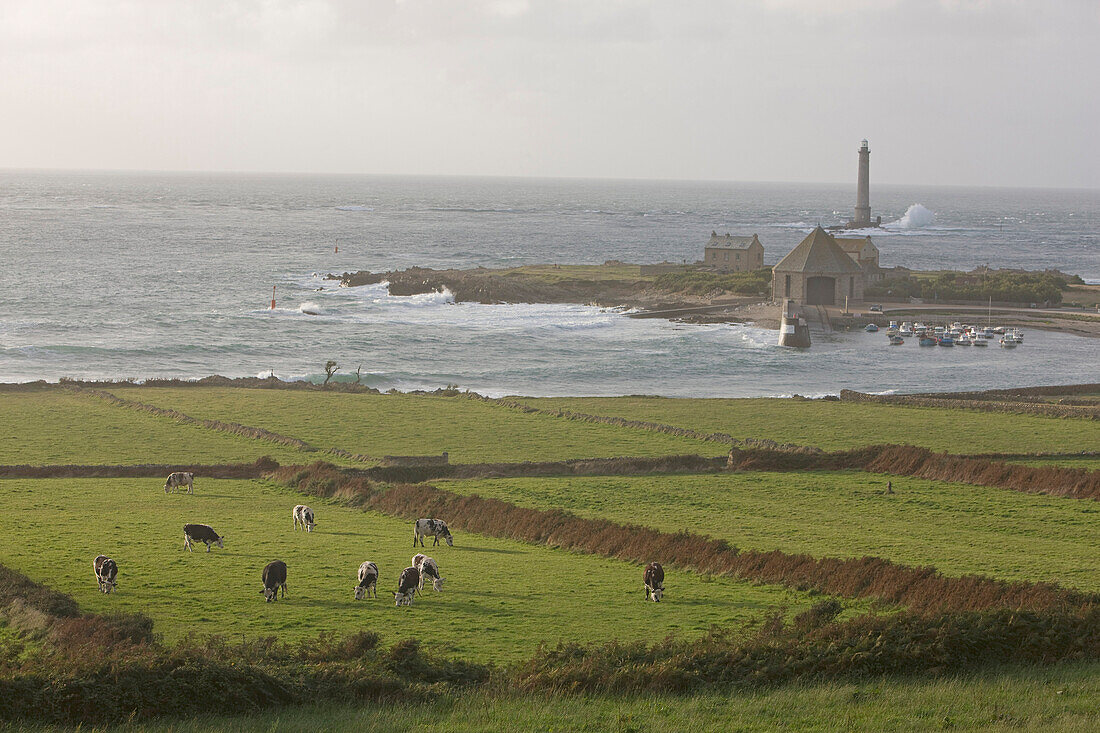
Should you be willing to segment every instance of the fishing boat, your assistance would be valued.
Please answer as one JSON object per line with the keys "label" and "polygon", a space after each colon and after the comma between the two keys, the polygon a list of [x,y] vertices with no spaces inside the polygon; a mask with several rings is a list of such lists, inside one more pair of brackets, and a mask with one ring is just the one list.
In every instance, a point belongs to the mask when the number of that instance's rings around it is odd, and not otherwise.
{"label": "fishing boat", "polygon": [[904,339],[900,336],[896,334],[889,334],[888,338],[890,345],[900,345],[904,344]]}
{"label": "fishing boat", "polygon": [[1002,348],[1015,348],[1017,345],[1017,343],[1006,336],[1002,336],[999,342]]}
{"label": "fishing boat", "polygon": [[900,336],[907,337],[913,336],[914,333],[911,324],[908,322],[903,322],[900,327],[898,332]]}
{"label": "fishing boat", "polygon": [[925,335],[920,337],[919,342],[919,346],[937,346],[937,339],[931,336]]}
{"label": "fishing boat", "polygon": [[876,324],[870,323],[865,327],[865,331],[871,333],[878,332],[879,328]]}
{"label": "fishing boat", "polygon": [[953,347],[955,344],[954,339],[947,335],[943,335],[938,341],[938,345],[942,347]]}
{"label": "fishing boat", "polygon": [[988,347],[988,340],[982,337],[978,336],[974,336],[971,340],[971,345],[979,347]]}
{"label": "fishing boat", "polygon": [[973,342],[970,336],[964,333],[959,335],[959,337],[954,339],[955,346],[970,346]]}

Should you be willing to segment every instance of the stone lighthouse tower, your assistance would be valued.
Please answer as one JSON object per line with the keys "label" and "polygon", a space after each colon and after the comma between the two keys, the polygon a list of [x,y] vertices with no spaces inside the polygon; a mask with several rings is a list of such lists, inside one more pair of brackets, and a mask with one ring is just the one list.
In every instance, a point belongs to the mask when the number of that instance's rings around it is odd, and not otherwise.
{"label": "stone lighthouse tower", "polygon": [[857,196],[854,219],[849,222],[846,228],[855,229],[880,226],[881,218],[872,222],[869,201],[869,149],[867,140],[862,140],[858,153],[858,169]]}

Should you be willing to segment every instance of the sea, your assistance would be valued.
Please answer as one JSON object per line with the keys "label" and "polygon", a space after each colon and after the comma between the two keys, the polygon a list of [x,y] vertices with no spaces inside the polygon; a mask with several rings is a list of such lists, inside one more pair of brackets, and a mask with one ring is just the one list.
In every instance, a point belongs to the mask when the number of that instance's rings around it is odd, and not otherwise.
{"label": "sea", "polygon": [[[337,378],[354,378],[382,390],[429,390],[451,385],[492,395],[822,396],[845,388],[879,393],[974,389],[1100,381],[1100,340],[1031,329],[1018,349],[889,347],[883,335],[858,332],[814,333],[812,349],[794,350],[777,346],[777,332],[746,324],[687,325],[660,319],[631,319],[623,308],[551,304],[485,305],[455,302],[449,292],[395,298],[382,284],[341,289],[324,274],[412,267],[503,267],[537,263],[678,262],[699,260],[711,232],[760,235],[767,265],[776,262],[816,225],[841,224],[851,216],[853,185],[482,178],[22,171],[0,171],[0,382],[82,379],[200,378],[212,374],[321,381],[327,360],[338,362]],[[1054,268],[1100,283],[1100,191],[872,185],[871,204],[886,226],[872,234],[884,264],[921,269]]]}

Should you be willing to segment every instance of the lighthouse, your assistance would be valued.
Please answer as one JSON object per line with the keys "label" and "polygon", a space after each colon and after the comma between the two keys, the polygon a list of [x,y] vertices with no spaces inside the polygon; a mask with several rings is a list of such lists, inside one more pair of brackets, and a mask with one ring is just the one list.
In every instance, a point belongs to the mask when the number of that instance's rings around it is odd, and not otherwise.
{"label": "lighthouse", "polygon": [[858,164],[857,197],[853,220],[849,221],[845,228],[856,229],[879,226],[881,222],[881,216],[874,221],[871,220],[871,212],[869,202],[869,150],[868,141],[864,138],[858,151]]}

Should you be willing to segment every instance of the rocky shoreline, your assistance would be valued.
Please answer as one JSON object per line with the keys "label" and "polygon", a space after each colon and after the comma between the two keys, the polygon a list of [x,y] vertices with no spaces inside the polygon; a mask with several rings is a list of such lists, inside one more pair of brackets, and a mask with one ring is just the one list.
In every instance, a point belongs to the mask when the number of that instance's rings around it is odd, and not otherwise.
{"label": "rocky shoreline", "polygon": [[508,270],[481,268],[466,270],[449,269],[443,270],[415,267],[404,270],[379,273],[364,271],[325,275],[325,280],[338,280],[341,287],[353,287],[388,282],[388,293],[397,296],[409,296],[446,290],[453,294],[455,301],[488,304],[519,303],[570,303],[611,307],[622,306],[656,311],[737,304],[759,301],[759,297],[742,297],[730,294],[718,297],[693,295],[661,289],[654,284],[653,279],[642,276],[573,276],[568,266],[561,267],[559,276],[551,266],[547,266],[548,273],[532,273],[519,269]]}
{"label": "rocky shoreline", "polygon": [[[489,304],[524,303],[568,303],[641,310],[631,316],[664,318],[685,324],[750,323],[766,329],[779,329],[781,316],[779,305],[763,301],[760,295],[745,296],[723,291],[695,294],[659,287],[655,277],[644,275],[641,266],[612,262],[601,265],[550,265],[504,269],[475,268],[466,270],[413,267],[405,270],[382,272],[360,271],[326,275],[325,280],[338,281],[341,287],[354,287],[387,282],[390,295],[408,296],[448,290],[456,301]],[[837,307],[828,308],[828,328],[860,328],[871,321],[883,326],[890,320],[973,321],[985,316],[985,309],[958,305],[913,306],[899,303],[887,306],[887,314],[857,313],[854,318],[841,316]],[[1058,309],[996,308],[996,319],[1000,324],[1055,331],[1086,337],[1100,337],[1100,319],[1083,310]],[[813,307],[807,314],[813,320],[826,319],[825,313]]]}

